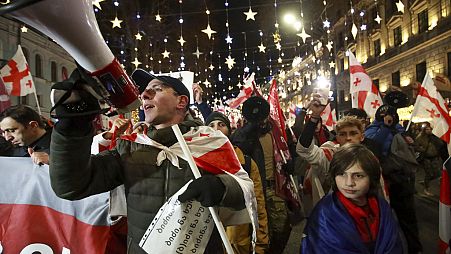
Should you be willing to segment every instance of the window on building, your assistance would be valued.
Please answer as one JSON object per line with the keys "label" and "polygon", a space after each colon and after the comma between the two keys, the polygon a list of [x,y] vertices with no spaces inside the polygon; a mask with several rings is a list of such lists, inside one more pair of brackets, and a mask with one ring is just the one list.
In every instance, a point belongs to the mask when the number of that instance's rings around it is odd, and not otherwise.
{"label": "window on building", "polygon": [[385,18],[386,22],[390,20],[393,15],[397,14],[397,9],[396,5],[397,1],[393,0],[385,0]]}
{"label": "window on building", "polygon": [[416,79],[418,82],[422,82],[426,74],[426,62],[424,61],[416,65]]}
{"label": "window on building", "polygon": [[426,32],[428,29],[428,10],[426,9],[422,11],[418,14],[418,32],[421,33]]}
{"label": "window on building", "polygon": [[345,91],[343,90],[339,90],[339,101],[343,103],[344,101],[345,103]]}
{"label": "window on building", "polygon": [[372,80],[373,83],[377,88],[379,91],[379,79],[376,79]]}
{"label": "window on building", "polygon": [[22,50],[25,58],[28,64],[29,62],[30,64],[29,57],[29,52],[27,48],[23,47],[22,46]]}
{"label": "window on building", "polygon": [[52,61],[51,64],[51,80],[52,82],[56,82],[57,80],[57,66],[56,62]]}
{"label": "window on building", "polygon": [[35,59],[35,76],[41,78],[43,77],[42,72],[42,60],[40,55],[38,54],[36,54]]}
{"label": "window on building", "polygon": [[392,73],[392,86],[395,86],[400,87],[400,71],[399,71]]}
{"label": "window on building", "polygon": [[67,68],[63,66],[62,69],[62,79],[65,80],[69,78]]}
{"label": "window on building", "polygon": [[28,105],[28,96],[21,96],[19,100],[21,105]]}
{"label": "window on building", "polygon": [[337,44],[337,49],[341,49],[344,45],[344,43],[343,32],[339,32],[341,33],[338,33]]}
{"label": "window on building", "polygon": [[393,29],[394,41],[394,46],[399,46],[402,42],[402,35],[401,26],[399,26]]}
{"label": "window on building", "polygon": [[380,39],[378,39],[373,42],[374,50],[374,56],[379,56],[381,52],[381,43]]}

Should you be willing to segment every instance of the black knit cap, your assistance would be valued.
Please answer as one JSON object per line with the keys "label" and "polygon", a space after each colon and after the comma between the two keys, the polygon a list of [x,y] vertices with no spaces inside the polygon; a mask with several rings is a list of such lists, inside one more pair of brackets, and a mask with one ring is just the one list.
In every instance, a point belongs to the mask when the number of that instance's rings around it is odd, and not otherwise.
{"label": "black knit cap", "polygon": [[206,125],[208,125],[212,122],[216,120],[220,121],[226,124],[227,127],[229,131],[229,133],[230,135],[232,131],[231,128],[230,119],[229,121],[228,117],[223,114],[219,112],[212,112],[207,118],[205,122]]}
{"label": "black knit cap", "polygon": [[364,119],[368,118],[368,116],[366,112],[362,109],[356,108],[352,108],[345,112],[346,117],[347,116],[356,116],[357,118]]}
{"label": "black knit cap", "polygon": [[161,75],[159,76],[154,75],[142,69],[137,69],[132,73],[131,77],[135,83],[138,87],[140,94],[145,90],[148,84],[148,83],[154,79],[156,79],[171,87],[180,95],[184,95],[188,97],[189,99],[190,95],[190,94],[188,90],[184,84],[178,79],[168,76]]}

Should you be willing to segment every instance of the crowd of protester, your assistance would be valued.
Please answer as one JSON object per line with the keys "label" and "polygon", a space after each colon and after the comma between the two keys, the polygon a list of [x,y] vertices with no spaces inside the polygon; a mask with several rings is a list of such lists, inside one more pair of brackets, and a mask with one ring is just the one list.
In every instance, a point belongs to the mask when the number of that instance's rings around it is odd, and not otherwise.
{"label": "crowd of protester", "polygon": [[[445,143],[432,133],[432,126],[427,123],[413,124],[408,131],[401,125],[396,109],[388,105],[382,105],[378,110],[372,123],[363,110],[351,109],[336,124],[335,130],[331,132],[322,124],[321,117],[324,108],[317,95],[313,95],[311,102],[297,114],[295,124],[286,128],[287,142],[291,157],[283,166],[282,174],[287,178],[294,174],[302,200],[302,213],[295,213],[284,197],[277,194],[279,172],[275,164],[276,148],[273,131],[274,125],[269,114],[270,106],[266,100],[257,96],[249,98],[242,107],[243,111],[251,109],[238,126],[232,126],[227,114],[212,111],[211,106],[204,101],[202,88],[196,83],[193,87],[196,111],[189,109],[190,92],[179,80],[164,76],[154,76],[142,70],[136,70],[132,76],[139,89],[142,102],[141,121],[135,124],[129,119],[119,118],[113,121],[111,129],[105,132],[99,131],[97,136],[104,140],[115,141],[116,145],[96,155],[89,153],[95,131],[92,124],[95,115],[59,118],[55,126],[28,106],[18,105],[7,109],[0,114],[0,156],[31,157],[35,164],[49,164],[53,190],[61,198],[75,200],[122,187],[122,225],[114,240],[124,244],[110,245],[108,253],[113,253],[115,248],[127,248],[132,253],[144,253],[137,244],[161,205],[174,193],[193,177],[187,162],[180,162],[180,170],[168,162],[158,165],[149,158],[156,158],[158,149],[135,144],[119,138],[122,134],[136,132],[145,134],[159,143],[169,146],[177,142],[170,126],[177,123],[183,133],[204,124],[223,133],[234,146],[237,157],[248,175],[243,179],[253,185],[257,206],[258,223],[255,247],[252,243],[252,228],[250,224],[227,226],[227,233],[235,253],[281,253],[287,244],[292,227],[302,219],[307,219],[300,253],[419,253],[423,251],[419,236],[414,201],[416,174],[417,170],[424,170],[424,195],[431,196],[430,187],[433,179],[438,178],[442,163],[448,156]],[[244,192],[234,179],[226,174],[212,175],[203,170],[203,176],[193,181],[186,192],[179,197],[180,201],[197,200],[206,206],[219,206],[238,211],[245,208]],[[205,253],[224,253],[218,233],[215,229]],[[72,109],[63,103],[56,111],[56,115],[63,115]],[[111,206],[118,202],[112,195]]]}

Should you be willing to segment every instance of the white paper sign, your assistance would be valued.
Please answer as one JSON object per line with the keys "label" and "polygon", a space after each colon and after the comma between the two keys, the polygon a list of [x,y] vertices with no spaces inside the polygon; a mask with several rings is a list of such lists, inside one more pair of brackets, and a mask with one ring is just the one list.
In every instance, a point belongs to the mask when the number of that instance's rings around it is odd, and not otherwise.
{"label": "white paper sign", "polygon": [[199,202],[195,201],[191,201],[184,203],[178,202],[178,196],[184,192],[190,182],[189,182],[176,193],[163,205],[146,231],[139,244],[146,252],[154,254],[162,253],[203,253],[207,245],[214,227],[214,222],[208,208],[201,206]]}
{"label": "white paper sign", "polygon": [[193,94],[192,87],[194,80],[194,72],[186,71],[178,71],[180,72],[175,72],[159,74],[157,75],[166,75],[175,78],[180,79],[183,84],[185,85],[188,90],[190,94],[190,104],[192,104],[194,103],[194,99]]}

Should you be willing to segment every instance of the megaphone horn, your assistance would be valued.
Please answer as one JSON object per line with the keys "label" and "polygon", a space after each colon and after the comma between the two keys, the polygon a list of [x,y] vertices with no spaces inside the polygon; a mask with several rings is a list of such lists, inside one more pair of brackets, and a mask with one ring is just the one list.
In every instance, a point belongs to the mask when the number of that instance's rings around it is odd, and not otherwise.
{"label": "megaphone horn", "polygon": [[104,41],[99,29],[92,6],[92,0],[43,0],[11,13],[12,16],[42,32],[62,46],[78,63],[82,67],[100,80],[103,85],[103,91],[109,92],[105,97],[109,104],[117,108],[120,113],[125,113],[137,108],[140,104],[138,97],[138,92],[137,88],[129,77]]}

